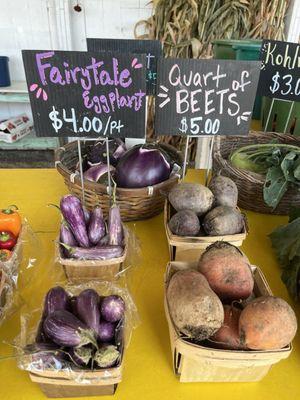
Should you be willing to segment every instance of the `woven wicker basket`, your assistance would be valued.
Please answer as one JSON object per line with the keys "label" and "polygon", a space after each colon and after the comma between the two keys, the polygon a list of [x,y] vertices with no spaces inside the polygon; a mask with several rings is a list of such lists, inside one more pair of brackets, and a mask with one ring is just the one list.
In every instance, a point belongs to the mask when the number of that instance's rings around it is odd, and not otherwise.
{"label": "woven wicker basket", "polygon": [[287,215],[292,207],[300,207],[300,191],[294,188],[290,188],[285,194],[275,210],[265,204],[263,197],[263,188],[266,176],[254,173],[234,167],[227,159],[233,151],[242,146],[259,143],[268,143],[275,140],[279,143],[283,143],[300,146],[300,137],[270,132],[250,132],[249,136],[224,136],[215,142],[213,154],[213,174],[219,173],[232,179],[237,185],[239,193],[239,197],[238,204],[240,208],[255,211],[255,212],[282,215]]}
{"label": "woven wicker basket", "polygon": [[[174,176],[169,179],[156,185],[150,187],[135,189],[131,189],[117,188],[116,193],[116,199],[121,211],[122,220],[127,221],[145,219],[158,214],[163,210],[165,198],[165,194],[178,182],[179,176]],[[74,174],[75,168],[78,161],[78,157],[77,142],[72,142],[56,150],[55,155],[55,164],[58,171],[63,177],[66,185],[71,193],[80,197],[82,196],[81,182],[79,174]],[[109,198],[106,185],[84,180],[85,204],[87,208],[91,209],[97,205],[100,205],[105,215],[107,215],[109,206]],[[182,155],[172,146],[165,144],[161,144],[161,147],[166,150],[169,154],[173,155],[179,165],[183,164]],[[82,155],[86,155],[88,146],[91,146],[91,142],[82,142]]]}

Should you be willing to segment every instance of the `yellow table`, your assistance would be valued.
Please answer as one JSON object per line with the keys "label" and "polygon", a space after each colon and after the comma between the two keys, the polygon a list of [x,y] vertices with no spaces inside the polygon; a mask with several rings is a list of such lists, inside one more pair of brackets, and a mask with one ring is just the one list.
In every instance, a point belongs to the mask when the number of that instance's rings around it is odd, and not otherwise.
{"label": "yellow table", "polygon": [[[143,259],[141,264],[131,275],[132,290],[141,318],[141,325],[134,331],[131,343],[126,354],[124,377],[114,396],[115,400],[141,400],[166,399],[178,400],[193,399],[264,400],[273,399],[288,400],[300,398],[300,330],[294,342],[294,349],[291,356],[273,367],[268,375],[259,383],[226,384],[200,383],[183,384],[178,382],[173,373],[167,325],[163,307],[163,276],[168,257],[168,253],[163,224],[163,214],[145,221],[128,224],[135,230],[141,241]],[[4,207],[10,204],[17,204],[31,224],[39,239],[39,244],[35,246],[33,254],[37,254],[38,260],[31,272],[34,278],[23,293],[33,306],[39,306],[44,293],[54,282],[58,275],[53,266],[54,240],[57,234],[59,223],[59,216],[55,209],[47,207],[48,203],[59,203],[59,199],[66,191],[63,180],[55,170],[0,170],[0,191],[1,195],[0,206]],[[247,212],[250,228],[250,233],[242,248],[253,263],[261,267],[274,293],[290,302],[299,315],[299,307],[293,303],[280,279],[280,271],[271,248],[267,235],[277,226],[286,222],[286,218]],[[45,398],[37,386],[30,381],[27,373],[18,369],[14,359],[8,359],[0,363],[0,400],[32,400]],[[9,340],[17,334],[19,329],[18,312],[0,328],[0,340]],[[189,171],[187,180],[198,181],[204,177],[197,171]],[[0,351],[1,356],[11,353],[9,347],[1,344]]]}

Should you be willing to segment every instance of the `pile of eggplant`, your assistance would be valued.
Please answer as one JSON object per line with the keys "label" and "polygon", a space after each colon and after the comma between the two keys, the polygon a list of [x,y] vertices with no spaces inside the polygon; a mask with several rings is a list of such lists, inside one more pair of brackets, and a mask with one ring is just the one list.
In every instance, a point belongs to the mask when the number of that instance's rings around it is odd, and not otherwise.
{"label": "pile of eggplant", "polygon": [[59,370],[66,369],[70,370],[83,369],[91,370],[118,366],[121,360],[124,343],[125,301],[118,295],[111,295],[101,298],[94,289],[89,288],[82,291],[76,296],[70,296],[63,287],[58,286],[49,290],[45,298],[43,312],[34,343],[26,346],[23,352],[30,358],[26,366],[26,370]]}
{"label": "pile of eggplant", "polygon": [[124,232],[120,214],[120,208],[114,203],[110,209],[107,224],[104,218],[101,208],[97,206],[90,212],[82,206],[81,202],[76,196],[70,195],[65,195],[60,202],[60,208],[63,218],[60,229],[60,242],[61,252],[64,257],[82,260],[104,260],[122,257],[124,250]]}
{"label": "pile of eggplant", "polygon": [[[168,179],[173,174],[178,173],[180,167],[174,157],[158,144],[154,143],[140,144],[133,147],[127,150],[122,140],[118,139],[109,139],[110,173],[119,188],[142,188],[160,183]],[[108,183],[108,173],[107,156],[106,141],[100,140],[95,142],[92,146],[87,147],[87,152],[83,159],[84,178],[91,181],[104,184]],[[79,164],[76,169],[79,170]]]}

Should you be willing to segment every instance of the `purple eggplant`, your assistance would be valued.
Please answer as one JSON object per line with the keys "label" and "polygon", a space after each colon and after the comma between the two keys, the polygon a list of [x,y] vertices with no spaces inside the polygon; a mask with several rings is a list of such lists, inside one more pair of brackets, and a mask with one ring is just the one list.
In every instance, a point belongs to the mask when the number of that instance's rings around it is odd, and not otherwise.
{"label": "purple eggplant", "polygon": [[106,230],[105,223],[102,211],[100,207],[95,207],[91,213],[90,223],[89,224],[88,231],[88,235],[90,242],[94,245],[95,245],[99,242],[101,238],[105,236]]}
{"label": "purple eggplant", "polygon": [[100,247],[95,247],[87,249],[86,249],[79,247],[68,247],[70,246],[62,245],[65,247],[69,250],[70,253],[72,258],[83,260],[104,260],[121,257],[124,251],[122,246],[112,246],[111,245]]}
{"label": "purple eggplant", "polygon": [[35,339],[36,343],[40,344],[49,343],[50,341],[50,340],[46,335],[43,328],[43,325],[45,318],[43,315],[42,318],[39,323]]}
{"label": "purple eggplant", "polygon": [[123,227],[121,219],[120,211],[119,207],[115,204],[109,209],[108,225],[109,243],[110,245],[121,246],[123,245],[124,237]]}
{"label": "purple eggplant", "polygon": [[[88,181],[98,182],[102,176],[103,176],[108,173],[108,166],[105,164],[98,164],[93,166],[92,166],[85,171],[83,175],[85,179],[90,180]],[[112,174],[115,170],[115,169],[111,164],[110,166],[110,171]]]}
{"label": "purple eggplant", "polygon": [[90,221],[91,214],[89,210],[85,207],[83,206],[84,217],[86,226],[88,226]]}
{"label": "purple eggplant", "polygon": [[[107,151],[106,140],[102,140],[96,141],[93,146],[88,148],[88,159],[90,163],[95,164],[102,162],[103,163],[107,163]],[[116,166],[120,158],[126,152],[126,148],[125,144],[121,139],[117,138],[118,139],[109,139],[109,149],[110,159],[111,165]]]}
{"label": "purple eggplant", "polygon": [[80,200],[75,196],[71,195],[67,195],[62,198],[60,204],[60,209],[72,232],[79,245],[82,247],[89,248],[90,244],[88,237],[87,230],[85,222],[84,212]]}
{"label": "purple eggplant", "polygon": [[70,312],[63,310],[59,310],[61,311],[56,311],[47,317],[44,322],[43,327],[46,334],[53,342],[61,346],[72,347],[80,347],[86,344],[91,343],[97,347],[95,336],[93,330],[89,329],[85,324],[72,314]]}
{"label": "purple eggplant", "polygon": [[117,348],[117,347],[113,345],[106,344],[100,347],[100,349],[96,351],[94,358],[94,360],[99,367],[102,368],[109,368],[114,366],[120,358],[120,353]]}
{"label": "purple eggplant", "polygon": [[101,321],[99,327],[99,334],[98,338],[100,342],[111,342],[114,340],[115,336],[115,327],[116,327],[114,323],[103,321]]}
{"label": "purple eggplant", "polygon": [[67,224],[65,220],[64,219],[61,223],[60,232],[60,242],[70,246],[77,246],[78,244],[71,230]]}
{"label": "purple eggplant", "polygon": [[94,331],[96,338],[99,334],[100,314],[99,306],[100,302],[100,298],[98,294],[95,290],[91,289],[86,289],[79,294],[76,298],[76,302],[74,306],[76,315],[81,321],[85,323],[86,326]]}
{"label": "purple eggplant", "polygon": [[27,345],[24,349],[24,353],[30,356],[30,361],[27,367],[31,370],[61,370],[66,364],[66,357],[64,353],[57,345],[49,343],[34,343],[36,344]]}
{"label": "purple eggplant", "polygon": [[109,245],[109,236],[108,234],[104,236],[99,240],[99,241],[96,246],[97,247],[104,247],[108,245]]}
{"label": "purple eggplant", "polygon": [[106,297],[102,300],[100,308],[101,314],[102,317],[108,322],[116,322],[120,320],[124,317],[125,309],[125,305],[124,301],[120,296],[116,295],[111,295]]}
{"label": "purple eggplant", "polygon": [[56,311],[63,310],[68,310],[69,308],[69,297],[67,293],[62,287],[58,286],[56,286],[48,291],[45,298],[44,305],[43,316],[44,318]]}
{"label": "purple eggplant", "polygon": [[85,347],[75,348],[69,348],[67,352],[70,359],[74,364],[80,367],[84,367],[88,365],[92,357],[93,353],[93,349],[90,347],[83,346]]}

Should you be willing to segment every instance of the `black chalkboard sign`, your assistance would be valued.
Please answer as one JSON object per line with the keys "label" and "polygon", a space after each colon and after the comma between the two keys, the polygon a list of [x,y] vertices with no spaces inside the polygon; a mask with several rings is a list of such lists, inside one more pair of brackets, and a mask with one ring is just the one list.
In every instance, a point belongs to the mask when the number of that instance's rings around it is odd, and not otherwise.
{"label": "black chalkboard sign", "polygon": [[50,137],[120,137],[143,138],[145,134],[145,110],[146,96],[145,67],[146,59],[145,55],[135,54],[130,55],[67,51],[48,51],[24,50],[22,53],[33,116],[37,136]]}
{"label": "black chalkboard sign", "polygon": [[270,40],[263,40],[260,54],[260,58],[262,62],[261,66],[261,70],[258,88],[258,94],[269,97],[294,101],[300,101],[300,45],[295,43]]}
{"label": "black chalkboard sign", "polygon": [[147,94],[151,95],[155,94],[156,87],[157,73],[157,59],[162,57],[162,47],[161,43],[157,40],[141,40],[125,39],[87,38],[87,45],[88,51],[98,52],[101,51],[110,51],[122,53],[146,54],[146,67],[147,69],[146,74],[147,90]]}
{"label": "black chalkboard sign", "polygon": [[254,61],[210,60],[180,59],[160,59],[158,63],[158,77],[155,119],[155,130],[157,135],[188,135],[192,136],[213,135],[229,135],[248,134],[252,111],[259,75],[260,62]]}

